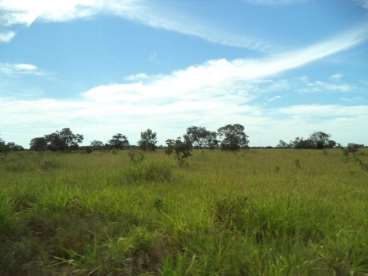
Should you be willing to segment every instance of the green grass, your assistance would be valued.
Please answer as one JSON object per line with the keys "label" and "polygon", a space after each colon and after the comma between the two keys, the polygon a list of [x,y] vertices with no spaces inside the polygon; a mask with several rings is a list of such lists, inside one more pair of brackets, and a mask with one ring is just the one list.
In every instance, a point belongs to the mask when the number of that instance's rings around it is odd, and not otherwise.
{"label": "green grass", "polygon": [[186,167],[179,167],[174,160],[162,152],[148,153],[139,162],[131,161],[127,151],[83,153],[36,153],[28,152],[12,153],[0,159],[0,275],[212,275],[368,275],[368,172],[363,164],[368,164],[368,152],[361,151],[354,157],[345,155],[339,150],[247,150],[235,153],[216,151],[195,151]]}

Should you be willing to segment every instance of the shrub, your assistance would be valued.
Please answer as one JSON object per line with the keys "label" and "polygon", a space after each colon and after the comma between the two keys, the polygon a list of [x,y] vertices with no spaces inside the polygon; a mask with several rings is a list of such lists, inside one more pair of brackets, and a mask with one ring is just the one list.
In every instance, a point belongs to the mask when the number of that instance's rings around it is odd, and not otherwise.
{"label": "shrub", "polygon": [[173,173],[171,164],[166,162],[145,162],[129,167],[124,173],[124,177],[126,182],[130,183],[145,182],[170,182],[173,178]]}

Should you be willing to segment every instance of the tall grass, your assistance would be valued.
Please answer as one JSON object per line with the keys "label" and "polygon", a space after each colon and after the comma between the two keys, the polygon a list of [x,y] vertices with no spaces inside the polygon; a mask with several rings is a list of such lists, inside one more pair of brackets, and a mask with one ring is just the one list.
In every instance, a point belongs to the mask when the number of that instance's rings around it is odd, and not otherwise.
{"label": "tall grass", "polygon": [[63,154],[55,153],[10,153],[0,162],[0,275],[366,275],[368,271],[368,172],[363,168],[368,161],[366,151],[357,152],[355,158],[336,150],[326,152],[311,150],[249,150],[233,153],[197,150],[189,160],[188,166],[180,167],[162,152],[147,153],[137,161],[125,151]]}

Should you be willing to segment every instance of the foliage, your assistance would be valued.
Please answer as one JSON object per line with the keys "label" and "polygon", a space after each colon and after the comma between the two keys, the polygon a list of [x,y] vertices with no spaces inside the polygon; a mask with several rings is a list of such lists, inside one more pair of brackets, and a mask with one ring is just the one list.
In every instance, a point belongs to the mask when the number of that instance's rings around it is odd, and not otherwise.
{"label": "foliage", "polygon": [[212,132],[208,130],[204,127],[193,126],[188,128],[186,134],[188,137],[194,148],[208,148],[212,149],[217,147],[218,145],[217,134],[216,132]]}
{"label": "foliage", "polygon": [[222,139],[221,144],[221,148],[224,150],[237,150],[241,148],[245,148],[248,147],[249,142],[248,137],[245,133],[244,130],[244,126],[243,126],[239,124],[229,124],[227,125],[222,127],[218,129],[218,134]]}
{"label": "foliage", "polygon": [[153,151],[156,149],[157,139],[157,134],[150,129],[146,129],[148,130],[141,132],[141,138],[138,143],[140,148],[146,151],[149,150],[149,151]]}
{"label": "foliage", "polygon": [[30,143],[30,150],[37,151],[43,151],[47,150],[48,142],[46,138],[44,137],[36,137],[32,139]]}
{"label": "foliage", "polygon": [[0,139],[0,153],[6,153],[12,151],[23,151],[24,149],[23,147],[12,142],[10,142],[6,143],[4,140]]}
{"label": "foliage", "polygon": [[64,128],[59,131],[56,131],[50,134],[48,134],[43,137],[37,137],[32,139],[30,143],[30,150],[41,151],[47,150],[56,151],[61,151],[74,150],[79,148],[79,144],[83,142],[84,137],[80,134],[74,134],[70,128]]}
{"label": "foliage", "polygon": [[179,166],[183,166],[186,165],[186,159],[191,156],[192,149],[193,147],[189,137],[186,135],[184,135],[183,140],[182,142],[181,137],[179,137],[175,140],[171,139],[166,140],[167,147],[166,152],[169,156],[170,155],[175,152],[175,156],[178,162]]}
{"label": "foliage", "polygon": [[348,153],[356,153],[359,149],[364,148],[364,145],[362,144],[350,143],[348,144],[346,150],[347,148]]}
{"label": "foliage", "polygon": [[90,147],[94,150],[96,150],[103,149],[105,145],[104,144],[102,141],[97,140],[93,140],[90,144]]}
{"label": "foliage", "polygon": [[334,148],[338,146],[339,145],[335,141],[330,139],[330,135],[325,133],[321,131],[317,131],[317,132],[312,133],[309,138],[306,139],[302,137],[297,137],[292,141],[289,143],[284,142],[286,141],[280,140],[278,146],[277,144],[277,148],[285,148],[306,149],[323,149]]}
{"label": "foliage", "polygon": [[127,169],[124,173],[124,180],[128,183],[138,183],[143,181],[146,182],[167,182],[172,180],[173,176],[172,167],[170,163],[166,162],[140,162],[135,164]]}
{"label": "foliage", "polygon": [[116,133],[109,142],[108,144],[111,148],[116,149],[124,149],[128,147],[129,147],[129,142],[126,136],[120,133]]}

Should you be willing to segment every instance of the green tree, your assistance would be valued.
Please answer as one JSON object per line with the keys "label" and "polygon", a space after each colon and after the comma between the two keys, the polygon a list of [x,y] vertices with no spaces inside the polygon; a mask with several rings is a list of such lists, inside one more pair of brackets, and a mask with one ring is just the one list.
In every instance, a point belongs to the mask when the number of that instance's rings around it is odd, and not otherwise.
{"label": "green tree", "polygon": [[288,143],[282,140],[281,139],[276,147],[279,148],[289,148],[290,146]]}
{"label": "green tree", "polygon": [[218,134],[221,139],[222,137],[221,144],[221,148],[224,150],[237,150],[241,148],[245,148],[248,147],[249,142],[248,137],[244,132],[244,128],[245,127],[240,124],[229,124],[225,126],[218,129]]}
{"label": "green tree", "polygon": [[0,138],[0,153],[4,153],[8,151],[8,149],[6,145],[5,141]]}
{"label": "green tree", "polygon": [[104,148],[104,146],[105,146],[103,142],[98,140],[95,140],[91,142],[90,147],[95,150],[96,150]]}
{"label": "green tree", "polygon": [[217,134],[216,132],[212,132],[208,130],[204,127],[193,126],[188,128],[186,133],[190,141],[195,148],[213,148],[217,147],[218,143],[217,138]]}
{"label": "green tree", "polygon": [[315,133],[311,134],[309,139],[311,140],[314,145],[315,148],[320,149],[326,148],[330,147],[330,135],[323,132],[321,131],[317,131],[319,132],[313,132]]}
{"label": "green tree", "polygon": [[183,136],[183,142],[180,136],[175,141],[174,139],[170,139],[166,140],[167,147],[166,152],[169,156],[170,155],[174,152],[179,165],[181,166],[185,164],[185,160],[189,157],[191,156],[191,154],[193,147],[189,137],[186,135]]}
{"label": "green tree", "polygon": [[80,146],[78,145],[83,142],[83,135],[79,134],[74,134],[71,130],[70,128],[64,128],[61,130],[44,136],[47,142],[47,147],[49,150],[58,151],[62,151],[76,149]]}
{"label": "green tree", "polygon": [[116,133],[109,142],[108,144],[111,148],[118,149],[124,149],[128,147],[129,147],[129,142],[126,136],[120,133]]}
{"label": "green tree", "polygon": [[47,150],[47,141],[45,137],[36,137],[32,139],[30,143],[30,150],[39,151],[43,151]]}
{"label": "green tree", "polygon": [[146,129],[148,130],[141,132],[141,138],[138,143],[140,148],[146,151],[147,150],[153,151],[156,149],[157,139],[157,133],[154,132],[150,129]]}

